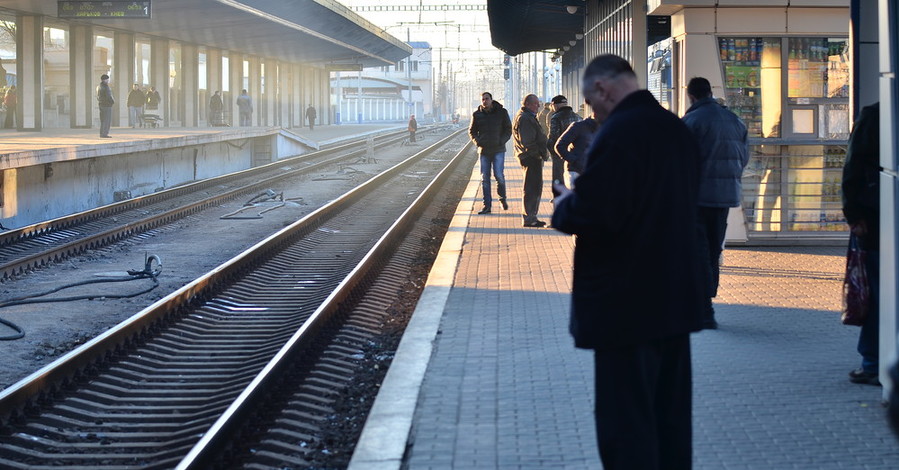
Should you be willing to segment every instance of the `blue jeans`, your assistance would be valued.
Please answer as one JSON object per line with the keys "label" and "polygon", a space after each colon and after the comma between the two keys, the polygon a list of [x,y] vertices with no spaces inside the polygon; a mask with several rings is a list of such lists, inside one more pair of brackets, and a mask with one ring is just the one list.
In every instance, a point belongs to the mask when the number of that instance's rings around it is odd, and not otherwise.
{"label": "blue jeans", "polygon": [[504,167],[505,151],[491,155],[480,154],[480,169],[484,207],[490,208],[492,204],[491,177],[491,167],[494,176],[497,182],[497,193],[500,199],[505,201],[506,195],[506,189],[504,173]]}
{"label": "blue jeans", "polygon": [[879,369],[879,251],[868,250],[866,254],[865,270],[867,275],[870,288],[870,296],[868,313],[860,332],[857,346],[857,350],[862,357],[862,368],[867,372],[878,373]]}

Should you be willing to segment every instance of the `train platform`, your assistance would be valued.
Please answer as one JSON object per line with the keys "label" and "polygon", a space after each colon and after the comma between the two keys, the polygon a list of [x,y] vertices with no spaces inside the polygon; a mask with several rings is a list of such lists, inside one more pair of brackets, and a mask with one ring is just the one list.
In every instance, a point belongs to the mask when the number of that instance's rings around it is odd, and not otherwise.
{"label": "train platform", "polygon": [[[575,349],[567,330],[572,266],[573,238],[550,229],[523,228],[520,214],[523,173],[509,151],[505,166],[511,206],[507,212],[497,205],[491,215],[476,215],[481,206],[479,176],[476,166],[414,314],[379,393],[349,466],[350,470],[425,469],[600,469],[593,419],[593,353]],[[841,278],[844,263],[843,247],[742,247],[726,249],[716,310],[720,329],[692,334],[694,395],[694,469],[899,469],[899,443],[885,421],[881,387],[848,383],[847,373],[860,365],[856,347],[858,328],[839,324]],[[548,185],[541,204],[541,220],[549,221],[552,209]]]}
{"label": "train platform", "polygon": [[[0,129],[0,165],[13,167],[47,163],[54,161],[76,158],[87,158],[124,153],[186,146],[264,136],[282,130],[276,127],[220,127],[186,128],[171,127],[147,128],[113,127],[110,131],[111,139],[99,138],[98,129],[47,128],[39,132],[21,132],[11,129]],[[287,130],[314,148],[352,138],[397,129],[404,129],[406,125],[395,123],[379,124],[353,124],[318,126],[311,130],[307,128],[292,128]]]}

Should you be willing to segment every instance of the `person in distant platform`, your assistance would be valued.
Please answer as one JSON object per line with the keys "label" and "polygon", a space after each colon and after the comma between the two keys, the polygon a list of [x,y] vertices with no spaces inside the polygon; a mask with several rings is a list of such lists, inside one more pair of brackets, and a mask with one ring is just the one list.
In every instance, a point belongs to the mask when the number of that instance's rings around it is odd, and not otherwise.
{"label": "person in distant platform", "polygon": [[523,227],[543,227],[547,224],[537,218],[543,187],[543,177],[542,173],[544,160],[548,160],[547,136],[542,127],[537,120],[537,112],[540,104],[537,95],[529,94],[523,99],[521,108],[514,118],[512,125],[512,133],[514,145],[514,152],[525,172],[523,191]]}
{"label": "person in distant platform", "polygon": [[239,125],[243,127],[251,126],[253,109],[252,99],[248,94],[247,89],[242,89],[239,96],[237,97],[236,102],[239,113]]}
{"label": "person in distant platform", "polygon": [[580,121],[581,117],[573,111],[572,107],[568,105],[567,97],[561,95],[557,95],[551,99],[551,107],[553,111],[550,117],[550,125],[547,139],[552,162],[552,179],[553,183],[558,182],[564,184],[565,179],[564,176],[565,162],[555,149],[555,145],[558,139],[561,135],[572,123]]}
{"label": "person in distant platform", "polygon": [[3,104],[6,110],[6,115],[4,124],[4,128],[10,129],[12,128],[16,128],[18,124],[17,113],[17,92],[16,88],[13,84],[7,90],[3,98]]}
{"label": "person in distant platform", "polygon": [[315,108],[310,104],[309,104],[306,110],[305,114],[309,129],[314,131],[314,125],[317,117],[317,113]]}
{"label": "person in distant platform", "polygon": [[709,278],[707,299],[702,328],[716,329],[718,324],[715,318],[712,298],[716,297],[719,284],[719,259],[724,245],[728,214],[731,207],[740,207],[742,194],[741,180],[743,171],[749,160],[746,125],[733,113],[713,99],[710,82],[702,77],[694,77],[688,82],[687,93],[691,105],[682,119],[698,140],[701,149],[699,196],[699,222],[700,240],[705,249],[699,254],[708,267]]}
{"label": "person in distant platform", "polygon": [[600,456],[604,470],[692,469],[692,382],[690,332],[699,331],[706,286],[705,271],[698,254],[700,249],[697,231],[700,149],[691,132],[677,116],[662,107],[649,91],[640,88],[636,74],[625,59],[606,53],[593,59],[584,70],[581,89],[602,124],[588,153],[587,164],[573,191],[558,183],[552,226],[561,232],[578,235],[575,247],[570,329],[576,347],[595,350],[595,422]]}
{"label": "person in distant platform", "polygon": [[158,110],[161,99],[161,97],[159,93],[154,86],[150,86],[146,94],[146,110]]}
{"label": "person in distant platform", "polygon": [[499,200],[504,210],[508,210],[508,204],[506,198],[506,184],[504,174],[504,163],[506,152],[506,144],[512,136],[511,120],[507,111],[499,102],[493,100],[491,92],[483,92],[481,96],[481,104],[472,116],[468,132],[469,137],[478,149],[482,189],[483,207],[477,214],[489,214],[492,208],[491,169],[496,180]]}
{"label": "person in distant platform", "polygon": [[408,123],[409,138],[409,142],[412,143],[416,142],[416,134],[418,126],[416,119],[414,114],[412,114]]}
{"label": "person in distant platform", "polygon": [[221,96],[221,92],[216,90],[210,99],[209,105],[210,121],[210,126],[220,126],[224,125],[223,112],[223,101]]}
{"label": "person in distant platform", "polygon": [[140,89],[140,85],[135,83],[132,88],[127,98],[127,105],[129,112],[129,124],[131,128],[142,127],[142,121],[143,107],[146,102],[146,94]]}
{"label": "person in distant platform", "polygon": [[100,127],[99,134],[101,138],[112,138],[109,134],[112,118],[112,109],[115,103],[112,91],[109,85],[109,77],[106,73],[100,76],[101,81],[96,90],[99,110],[100,122]]}
{"label": "person in distant platform", "polygon": [[[879,102],[862,108],[854,125],[849,139],[842,179],[842,198],[843,212],[850,229],[851,237],[856,238],[861,249],[865,251],[865,270],[869,285],[869,301],[867,314],[859,334],[856,351],[861,355],[860,367],[849,372],[849,382],[879,386],[879,313],[880,271],[879,266],[880,236],[880,145]],[[893,384],[896,389],[899,384]]]}
{"label": "person in distant platform", "polygon": [[538,103],[538,109],[540,109],[537,115],[537,120],[541,127],[545,135],[549,135],[550,124],[551,124],[550,120],[553,113],[552,105],[550,101],[543,104],[543,108],[541,110]]}
{"label": "person in distant platform", "polygon": [[[595,135],[599,128],[599,123],[596,118],[596,113],[591,109],[591,114],[585,119],[572,123],[559,137],[555,144],[554,148],[556,152],[562,159],[566,161],[569,174],[569,180],[571,188],[574,188],[575,181],[584,170],[586,165],[586,152],[593,141]],[[588,107],[590,102],[585,100]]]}

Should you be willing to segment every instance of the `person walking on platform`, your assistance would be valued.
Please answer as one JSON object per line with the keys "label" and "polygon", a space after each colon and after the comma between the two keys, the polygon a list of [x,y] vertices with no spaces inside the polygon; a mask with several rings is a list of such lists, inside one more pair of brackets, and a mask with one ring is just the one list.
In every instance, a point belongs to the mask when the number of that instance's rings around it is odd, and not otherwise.
{"label": "person walking on platform", "polygon": [[496,182],[499,201],[504,210],[508,209],[504,171],[504,163],[506,152],[506,144],[512,136],[512,127],[510,118],[508,113],[501,103],[494,101],[490,92],[483,92],[481,96],[481,104],[473,114],[469,126],[468,135],[477,148],[479,156],[483,204],[483,208],[477,214],[487,214],[491,212],[492,205],[491,176],[491,169]]}
{"label": "person walking on platform", "polygon": [[18,123],[17,112],[17,94],[15,85],[11,85],[6,91],[3,98],[3,105],[6,110],[6,114],[4,124],[4,128],[11,129],[17,127]]}
{"label": "person walking on platform", "polygon": [[112,91],[108,83],[110,78],[106,73],[100,76],[101,81],[96,90],[99,110],[100,124],[99,134],[101,138],[112,138],[109,134],[112,117],[112,109],[115,103]]}
{"label": "person walking on platform", "polygon": [[[554,149],[557,154],[567,163],[570,184],[573,189],[575,181],[584,170],[586,163],[586,151],[592,143],[595,135],[599,127],[595,111],[591,110],[591,114],[585,119],[570,124],[566,130],[561,134],[555,144]],[[589,106],[589,102],[585,103]]]}
{"label": "person walking on platform", "polygon": [[523,227],[543,227],[547,224],[537,218],[543,187],[543,162],[548,159],[547,137],[537,119],[537,112],[539,108],[539,98],[533,94],[529,94],[523,99],[521,108],[514,118],[512,126],[512,133],[514,145],[514,152],[525,172],[523,191]]}
{"label": "person walking on platform", "polygon": [[242,89],[239,96],[237,97],[236,102],[239,112],[239,124],[243,127],[251,126],[253,107],[252,99],[248,94],[247,89]]}
{"label": "person walking on platform", "polygon": [[880,163],[879,102],[862,109],[850,135],[842,179],[842,198],[843,212],[849,225],[852,237],[856,238],[861,249],[865,251],[865,270],[869,286],[869,298],[867,314],[861,329],[857,345],[857,352],[862,356],[861,367],[849,372],[849,380],[854,383],[880,385],[879,376],[879,307],[880,187]]}
{"label": "person walking on platform", "polygon": [[127,98],[127,105],[129,112],[129,124],[131,128],[142,127],[142,121],[143,107],[146,102],[146,95],[140,88],[140,84],[133,84],[132,88]]}
{"label": "person walking on platform", "polygon": [[545,135],[548,135],[551,123],[550,120],[553,113],[552,106],[550,102],[544,103],[542,108],[537,115],[537,119]]}
{"label": "person walking on platform", "polygon": [[416,142],[416,138],[415,138],[418,126],[417,121],[414,114],[412,114],[409,119],[407,128],[409,133],[409,142],[412,143]]}
{"label": "person walking on platform", "polygon": [[209,106],[210,119],[209,120],[211,126],[223,126],[224,124],[223,114],[224,104],[221,96],[221,92],[217,89],[210,99]]}
{"label": "person walking on platform", "polygon": [[572,123],[580,121],[581,117],[568,105],[567,98],[562,95],[557,95],[551,99],[551,108],[555,111],[551,114],[550,121],[550,125],[547,139],[552,161],[552,181],[564,184],[564,170],[565,162],[555,150],[555,146],[556,142],[560,136]]}
{"label": "person walking on platform", "polygon": [[146,109],[154,111],[158,110],[159,105],[161,101],[161,98],[159,93],[154,86],[150,86],[146,94]]}
{"label": "person walking on platform", "polygon": [[720,269],[719,260],[724,245],[728,214],[731,207],[740,207],[742,192],[741,183],[742,173],[749,160],[746,126],[736,115],[725,108],[714,99],[709,81],[701,77],[694,77],[688,82],[687,93],[691,106],[682,119],[698,140],[701,152],[699,194],[699,220],[700,242],[704,249],[700,256],[708,268],[709,279],[706,305],[704,311],[703,328],[715,330],[718,326],[711,299],[717,296]]}
{"label": "person walking on platform", "polygon": [[305,114],[308,124],[309,130],[314,130],[315,121],[317,117],[317,113],[314,107],[310,103],[306,110]]}
{"label": "person walking on platform", "polygon": [[576,235],[570,330],[576,347],[595,350],[595,421],[600,457],[605,470],[691,469],[692,463],[692,384],[690,332],[698,331],[705,288],[696,229],[700,150],[687,125],[659,104],[650,92],[639,88],[637,77],[629,63],[620,57],[606,53],[593,59],[585,69],[581,89],[602,124],[588,155],[587,164],[573,191],[555,184],[558,194],[551,224],[559,231]]}

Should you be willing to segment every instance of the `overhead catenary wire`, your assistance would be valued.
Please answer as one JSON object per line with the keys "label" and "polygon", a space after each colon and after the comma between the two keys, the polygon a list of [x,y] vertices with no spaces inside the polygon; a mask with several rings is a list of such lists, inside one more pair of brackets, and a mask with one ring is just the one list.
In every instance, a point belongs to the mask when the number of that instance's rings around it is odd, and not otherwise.
{"label": "overhead catenary wire", "polygon": [[[102,277],[68,284],[56,287],[47,291],[9,299],[0,303],[0,308],[20,305],[41,303],[66,302],[81,300],[90,300],[98,298],[111,299],[132,298],[149,292],[159,286],[158,277],[162,269],[161,259],[156,255],[148,255],[143,270],[127,270],[127,276],[109,277]],[[70,288],[91,284],[125,282],[141,279],[152,279],[153,285],[140,291],[127,294],[88,294],[76,296],[47,298],[42,297]],[[0,336],[0,340],[16,340],[25,336],[24,330],[13,322],[0,318],[0,323],[15,331],[13,335]]]}

